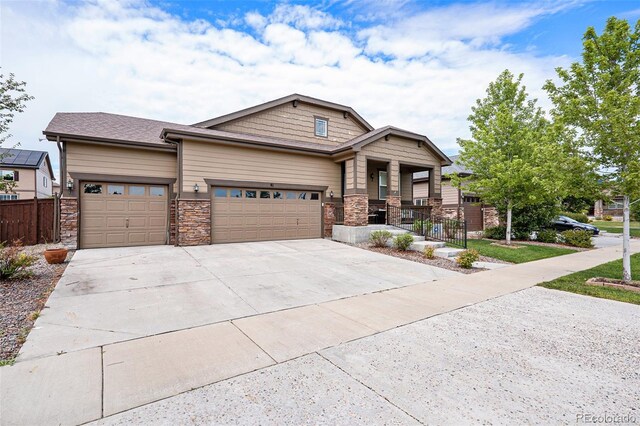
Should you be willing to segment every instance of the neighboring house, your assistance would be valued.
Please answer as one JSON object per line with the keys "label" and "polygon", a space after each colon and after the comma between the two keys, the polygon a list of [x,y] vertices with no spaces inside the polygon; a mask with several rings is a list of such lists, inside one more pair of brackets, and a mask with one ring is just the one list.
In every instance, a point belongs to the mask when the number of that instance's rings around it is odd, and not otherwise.
{"label": "neighboring house", "polygon": [[66,245],[81,248],[159,244],[187,245],[300,238],[317,238],[330,235],[337,211],[343,206],[345,226],[365,226],[369,221],[370,205],[399,206],[412,200],[412,174],[419,171],[430,171],[428,204],[437,210],[441,204],[440,187],[441,166],[450,164],[450,160],[425,136],[390,126],[375,129],[350,107],[295,94],[192,125],[186,125],[105,113],[57,113],[44,131],[48,140],[57,142],[61,153],[63,196],[61,200],[61,238]]}
{"label": "neighboring house", "polygon": [[605,216],[611,216],[614,220],[619,221],[623,220],[623,196],[613,196],[609,201],[601,200],[597,200],[594,205],[592,210],[588,213],[597,218],[601,218]]}
{"label": "neighboring house", "polygon": [[[483,204],[481,199],[475,194],[465,189],[465,184],[458,186],[454,185],[451,179],[452,174],[462,177],[471,177],[473,172],[457,162],[459,155],[449,157],[454,162],[450,165],[442,168],[442,180],[441,184],[442,208],[443,214],[447,217],[467,220],[467,231],[480,231],[488,227],[498,225],[497,214],[495,208]],[[415,205],[424,205],[429,198],[429,172],[418,172],[413,175],[413,201]]]}
{"label": "neighboring house", "polygon": [[12,193],[0,193],[0,201],[5,200],[29,199],[38,198],[47,198],[52,196],[52,186],[55,179],[48,153],[44,151],[37,151],[18,149],[0,149],[0,178],[4,180],[9,180],[17,182]]}

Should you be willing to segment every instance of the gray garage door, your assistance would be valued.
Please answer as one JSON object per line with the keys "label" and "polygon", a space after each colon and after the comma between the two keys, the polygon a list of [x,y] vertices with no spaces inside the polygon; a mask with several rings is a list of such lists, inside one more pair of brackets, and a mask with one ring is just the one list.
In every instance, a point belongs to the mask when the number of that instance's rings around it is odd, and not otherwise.
{"label": "gray garage door", "polygon": [[212,197],[212,238],[214,243],[257,241],[288,239],[315,238],[321,237],[321,196],[320,192],[293,190],[277,190],[242,188],[230,188],[214,187]]}
{"label": "gray garage door", "polygon": [[160,185],[150,185],[96,182],[85,182],[81,185],[80,242],[82,248],[133,246],[162,244],[166,243],[168,195],[168,187]]}

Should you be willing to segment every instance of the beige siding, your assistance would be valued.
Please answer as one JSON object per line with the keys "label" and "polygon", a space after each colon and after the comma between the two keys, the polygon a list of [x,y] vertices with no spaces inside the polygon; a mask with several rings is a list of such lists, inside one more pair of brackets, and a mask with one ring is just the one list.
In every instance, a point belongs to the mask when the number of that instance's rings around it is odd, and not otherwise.
{"label": "beige siding", "polygon": [[[379,192],[378,188],[379,180],[379,166],[375,164],[368,163],[367,165],[368,167],[366,173],[367,180],[366,181],[368,196],[369,199],[379,199]],[[374,177],[373,182],[370,176],[373,172]]]}
{"label": "beige siding", "polygon": [[14,192],[17,194],[19,199],[31,199],[36,197],[36,193],[35,188],[36,184],[35,179],[35,170],[31,169],[23,169],[13,168],[4,166],[0,169],[7,170],[11,170],[18,171],[19,174],[18,181],[15,188],[14,187]]}
{"label": "beige siding", "polygon": [[428,198],[429,196],[429,183],[427,182],[418,182],[413,185],[413,200],[417,199]]}
{"label": "beige siding", "polygon": [[66,142],[67,158],[67,173],[86,173],[128,176],[136,176],[170,178],[177,178],[177,160],[176,153],[130,148]]}
{"label": "beige siding", "polygon": [[[424,145],[419,148],[416,141],[400,138],[392,135],[387,142],[382,138],[363,147],[361,152],[357,157],[367,156],[384,159],[396,160],[400,163],[413,164],[417,164],[434,167],[434,181],[435,187],[434,192],[440,192],[440,184],[441,168],[439,158]],[[395,185],[397,185],[397,173],[395,179]],[[361,178],[365,178],[364,173]]]}
{"label": "beige siding", "polygon": [[367,188],[367,162],[366,158],[362,155],[358,154],[356,156],[357,170],[356,183],[358,189],[363,189]]}
{"label": "beige siding", "polygon": [[447,205],[458,204],[459,197],[458,188],[452,185],[450,180],[445,180],[442,184],[442,201],[443,205]]}
{"label": "beige siding", "polygon": [[206,192],[205,178],[273,183],[288,183],[298,185],[311,185],[328,186],[327,192],[334,191],[334,197],[341,197],[341,166],[329,158],[283,152],[279,152],[224,145],[206,142],[183,141],[183,167],[184,191],[192,191],[193,184],[198,183],[202,192]]}
{"label": "beige siding", "polygon": [[400,186],[401,194],[401,200],[406,201],[413,201],[412,190],[412,173],[406,172],[401,174],[401,188]]}
{"label": "beige siding", "polygon": [[354,183],[355,185],[354,176],[354,166],[355,160],[351,159],[345,162],[345,171],[346,185],[346,189],[354,189]]}
{"label": "beige siding", "polygon": [[[283,139],[312,142],[334,146],[352,139],[367,132],[350,117],[345,119],[342,112],[299,102],[297,107],[293,107],[292,103],[285,104],[226,123],[214,127],[215,129],[233,132],[274,137]],[[315,120],[314,116],[328,119],[328,137],[318,137],[314,135]]]}

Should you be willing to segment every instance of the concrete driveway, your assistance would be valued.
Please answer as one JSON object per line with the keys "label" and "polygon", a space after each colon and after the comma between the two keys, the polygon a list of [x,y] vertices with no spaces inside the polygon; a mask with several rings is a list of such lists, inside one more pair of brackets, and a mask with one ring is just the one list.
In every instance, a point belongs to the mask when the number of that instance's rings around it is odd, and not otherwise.
{"label": "concrete driveway", "polygon": [[186,248],[166,246],[81,250],[76,253],[57,286],[20,353],[19,360],[94,347],[117,342],[300,306],[318,303],[460,275],[455,272],[379,254],[323,239],[200,246]]}

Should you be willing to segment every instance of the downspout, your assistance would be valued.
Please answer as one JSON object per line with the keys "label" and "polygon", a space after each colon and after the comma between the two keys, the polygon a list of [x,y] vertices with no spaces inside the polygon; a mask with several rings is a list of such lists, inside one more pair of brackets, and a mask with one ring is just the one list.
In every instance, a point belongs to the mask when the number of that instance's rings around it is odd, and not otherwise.
{"label": "downspout", "polygon": [[[177,158],[177,189],[175,197],[172,201],[174,205],[175,227],[175,238],[174,245],[178,247],[179,235],[179,216],[178,203],[182,193],[182,144],[178,141],[173,141],[166,138],[166,136],[161,137],[165,143],[173,144],[176,146]],[[170,239],[171,226],[170,219],[170,213],[168,217],[169,241]]]}

